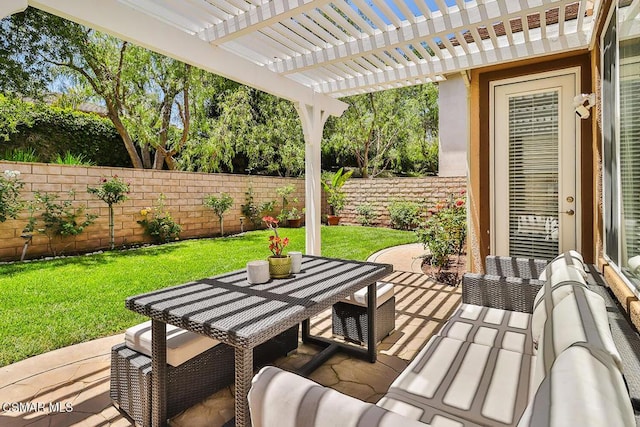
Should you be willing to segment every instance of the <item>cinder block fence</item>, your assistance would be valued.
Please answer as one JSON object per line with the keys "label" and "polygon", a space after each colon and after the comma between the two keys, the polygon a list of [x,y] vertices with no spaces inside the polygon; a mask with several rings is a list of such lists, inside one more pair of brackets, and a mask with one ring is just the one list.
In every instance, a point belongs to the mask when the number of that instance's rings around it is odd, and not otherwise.
{"label": "cinder block fence", "polygon": [[[256,206],[274,199],[278,207],[280,202],[275,189],[292,183],[296,189],[289,199],[298,198],[298,209],[304,207],[304,179],[226,174],[213,174],[176,171],[165,171],[10,162],[0,161],[0,174],[5,170],[18,170],[25,185],[21,194],[24,200],[33,200],[36,191],[60,194],[60,201],[69,198],[69,191],[73,191],[74,206],[86,206],[88,211],[98,215],[97,220],[80,235],[55,241],[57,252],[71,253],[86,252],[107,248],[109,244],[108,209],[106,204],[87,192],[87,187],[99,186],[101,179],[117,175],[130,184],[129,200],[114,206],[115,220],[115,246],[138,244],[150,241],[138,221],[143,219],[140,210],[154,206],[162,193],[165,197],[165,208],[182,227],[181,239],[215,236],[220,234],[218,219],[212,211],[203,205],[204,197],[211,194],[218,195],[224,192],[230,194],[235,203],[225,216],[225,234],[241,232],[241,205],[245,204],[245,193],[252,187]],[[389,226],[388,204],[395,200],[410,200],[432,204],[452,193],[463,190],[466,178],[429,178],[402,178],[369,180],[351,179],[345,185],[347,205],[342,215],[344,224],[357,224],[355,208],[359,204],[365,202],[371,203],[378,215],[376,225]],[[20,259],[24,243],[21,234],[28,220],[28,213],[25,208],[18,219],[0,223],[0,261]],[[26,258],[33,258],[50,254],[47,236],[35,233]],[[251,229],[250,221],[244,220],[244,230]],[[325,203],[323,212],[329,212]]]}
{"label": "cinder block fence", "polygon": [[360,205],[366,203],[371,205],[377,217],[372,224],[379,226],[390,226],[389,205],[395,201],[410,201],[419,203],[427,208],[432,207],[440,201],[445,200],[453,193],[457,194],[466,189],[466,177],[435,177],[409,178],[370,179],[349,179],[343,187],[347,196],[347,203],[344,210],[341,214],[341,223],[348,224],[358,224],[356,208]]}
{"label": "cinder block fence", "polygon": [[[129,199],[114,206],[116,246],[127,245],[151,241],[144,233],[144,228],[136,222],[143,219],[140,210],[154,206],[162,193],[165,197],[165,208],[182,227],[181,239],[219,235],[219,223],[216,215],[202,204],[204,197],[211,194],[229,193],[235,202],[225,216],[225,234],[241,231],[241,205],[245,204],[245,194],[251,185],[254,193],[254,202],[258,205],[266,201],[279,199],[275,189],[292,183],[296,189],[292,197],[298,197],[300,207],[304,206],[304,183],[303,179],[223,174],[212,174],[175,171],[160,171],[117,168],[72,166],[34,163],[4,162],[0,163],[0,172],[7,170],[20,170],[20,178],[25,184],[22,195],[25,200],[33,200],[33,195],[36,191],[60,194],[60,201],[69,197],[68,190],[73,190],[74,206],[87,206],[87,210],[98,215],[96,221],[78,236],[65,238],[57,243],[58,250],[64,249],[64,253],[85,252],[109,247],[108,208],[105,203],[87,192],[87,187],[99,186],[101,179],[117,175],[130,184]],[[0,223],[0,260],[19,259],[25,240],[20,237],[28,219],[28,213],[25,209],[18,219]],[[36,233],[27,253],[30,258],[48,254],[47,237]],[[245,230],[252,225],[245,221]]]}

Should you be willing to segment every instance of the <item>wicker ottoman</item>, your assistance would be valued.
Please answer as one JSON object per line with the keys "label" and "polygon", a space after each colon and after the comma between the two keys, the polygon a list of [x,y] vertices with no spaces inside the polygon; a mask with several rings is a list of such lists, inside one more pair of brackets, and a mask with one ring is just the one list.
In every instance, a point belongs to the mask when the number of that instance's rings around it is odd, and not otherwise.
{"label": "wicker ottoman", "polygon": [[[361,344],[365,343],[368,335],[367,316],[367,308],[366,303],[367,297],[366,288],[363,289],[348,299],[350,300],[344,300],[333,305],[332,314],[332,331],[333,335],[342,337],[347,340]],[[376,342],[379,342],[395,330],[395,298],[393,292],[393,284],[389,283],[379,282],[377,292],[376,327],[375,335],[376,337]]]}
{"label": "wicker ottoman", "polygon": [[[234,348],[225,344],[220,343],[178,366],[167,365],[167,417],[169,418],[194,405],[219,390],[234,383]],[[151,358],[129,348],[123,343],[113,347],[111,353],[111,373],[110,396],[114,405],[132,419],[139,426],[151,426]],[[298,345],[298,325],[260,345],[254,351],[254,365],[258,368],[296,349]]]}

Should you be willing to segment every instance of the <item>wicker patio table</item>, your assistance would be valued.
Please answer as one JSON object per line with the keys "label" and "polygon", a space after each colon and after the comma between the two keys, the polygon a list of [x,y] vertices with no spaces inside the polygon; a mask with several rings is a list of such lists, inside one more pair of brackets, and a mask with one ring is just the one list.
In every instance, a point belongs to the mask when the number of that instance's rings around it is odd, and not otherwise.
{"label": "wicker patio table", "polygon": [[[166,426],[166,324],[170,324],[214,338],[235,348],[235,425],[241,427],[250,424],[247,396],[253,374],[253,348],[297,324],[302,323],[302,340],[327,347],[298,372],[307,374],[327,360],[335,351],[342,350],[375,362],[376,358],[375,321],[376,281],[392,272],[392,265],[308,256],[303,256],[301,272],[285,279],[273,279],[262,285],[249,285],[245,269],[127,298],[125,307],[152,319],[152,426]],[[309,319],[330,307],[341,299],[368,284],[368,317],[370,324],[366,349],[353,346],[310,335]]]}

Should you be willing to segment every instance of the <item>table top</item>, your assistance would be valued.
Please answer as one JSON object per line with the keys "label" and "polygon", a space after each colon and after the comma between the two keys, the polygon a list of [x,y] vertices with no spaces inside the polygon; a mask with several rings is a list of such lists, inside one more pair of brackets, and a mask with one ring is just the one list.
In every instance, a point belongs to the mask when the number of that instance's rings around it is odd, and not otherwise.
{"label": "table top", "polygon": [[308,318],[321,312],[351,293],[384,277],[392,272],[392,265],[311,256],[305,255],[302,260],[301,272],[285,279],[273,279],[263,284],[248,284],[246,269],[236,271],[127,298],[125,304],[127,308],[156,320],[209,336],[236,347],[252,348]]}

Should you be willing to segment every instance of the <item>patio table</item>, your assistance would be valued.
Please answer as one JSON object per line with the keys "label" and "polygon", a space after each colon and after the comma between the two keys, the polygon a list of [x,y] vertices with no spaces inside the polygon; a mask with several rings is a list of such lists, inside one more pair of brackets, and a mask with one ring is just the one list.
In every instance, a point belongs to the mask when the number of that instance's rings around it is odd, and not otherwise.
{"label": "patio table", "polygon": [[[235,426],[250,425],[247,397],[253,375],[253,348],[301,322],[303,341],[327,347],[298,372],[307,374],[327,360],[335,351],[344,350],[375,363],[376,357],[375,321],[376,281],[392,272],[392,265],[310,256],[303,256],[301,272],[284,279],[273,279],[264,284],[248,284],[245,269],[126,298],[126,308],[152,318],[152,426],[166,425],[166,324],[170,324],[211,337],[235,348]],[[346,296],[368,285],[368,311],[369,333],[366,349],[310,335],[309,318],[327,309]]]}

